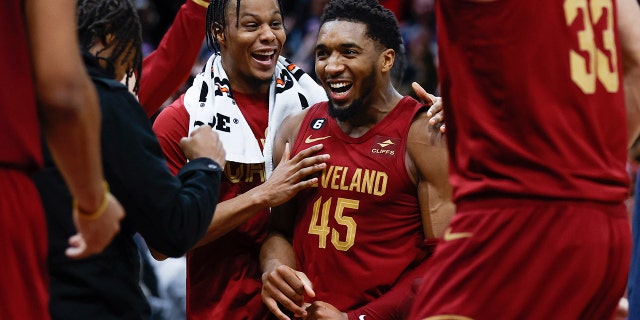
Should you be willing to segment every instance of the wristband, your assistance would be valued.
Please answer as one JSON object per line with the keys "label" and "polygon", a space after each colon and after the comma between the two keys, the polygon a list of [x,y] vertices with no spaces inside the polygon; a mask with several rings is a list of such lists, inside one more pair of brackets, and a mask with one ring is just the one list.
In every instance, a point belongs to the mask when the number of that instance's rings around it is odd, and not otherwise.
{"label": "wristband", "polygon": [[110,191],[108,183],[105,181],[103,181],[104,189],[104,194],[103,199],[99,207],[95,212],[91,213],[85,212],[81,210],[78,206],[77,199],[73,198],[73,210],[78,212],[79,216],[84,219],[93,220],[99,218],[105,212],[107,207],[109,203],[109,199]]}
{"label": "wristband", "polygon": [[205,8],[208,8],[209,4],[209,2],[208,1],[200,0],[191,0],[198,5],[199,5]]}

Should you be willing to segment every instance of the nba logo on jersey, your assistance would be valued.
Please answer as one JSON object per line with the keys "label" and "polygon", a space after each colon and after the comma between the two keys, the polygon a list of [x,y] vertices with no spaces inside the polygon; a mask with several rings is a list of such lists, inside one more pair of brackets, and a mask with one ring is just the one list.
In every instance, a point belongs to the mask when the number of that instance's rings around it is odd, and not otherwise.
{"label": "nba logo on jersey", "polygon": [[374,142],[371,149],[371,154],[375,155],[379,155],[391,157],[395,157],[397,147],[400,143],[400,138],[394,138],[381,136],[377,136],[374,138]]}

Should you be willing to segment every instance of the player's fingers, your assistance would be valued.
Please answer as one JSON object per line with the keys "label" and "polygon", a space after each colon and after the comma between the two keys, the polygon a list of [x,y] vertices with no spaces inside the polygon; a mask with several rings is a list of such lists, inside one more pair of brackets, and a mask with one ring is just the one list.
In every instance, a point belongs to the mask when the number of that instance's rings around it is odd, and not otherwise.
{"label": "player's fingers", "polygon": [[283,153],[281,158],[280,163],[283,163],[289,160],[290,158],[290,145],[288,141],[285,145],[285,149]]}
{"label": "player's fingers", "polygon": [[432,105],[435,101],[431,100],[433,96],[426,92],[426,90],[416,82],[413,82],[411,85],[418,98],[424,103],[428,105]]}
{"label": "player's fingers", "polygon": [[433,116],[429,119],[429,124],[432,125],[434,125],[443,122],[444,117],[443,112],[439,112]]}
{"label": "player's fingers", "polygon": [[295,312],[304,301],[304,285],[291,268],[286,266],[278,266],[276,270],[267,274],[263,275],[263,290],[267,292],[269,296],[275,299],[287,309]]}
{"label": "player's fingers", "polygon": [[275,300],[271,298],[265,298],[263,295],[263,303],[265,304],[272,314],[276,316],[279,320],[291,320],[288,316],[283,313],[278,307],[276,300]]}
{"label": "player's fingers", "polygon": [[315,293],[312,288],[313,286],[311,282],[306,275],[302,272],[296,272],[296,276],[302,281],[304,288],[304,293],[308,296],[312,298],[315,297]]}
{"label": "player's fingers", "polygon": [[312,155],[316,153],[323,148],[323,144],[318,144],[307,148],[297,153],[292,159],[295,162],[301,162]]}
{"label": "player's fingers", "polygon": [[292,192],[297,193],[301,191],[302,190],[310,188],[318,184],[319,179],[316,177],[314,177],[309,179],[300,181],[294,185],[293,184],[292,191]]}
{"label": "player's fingers", "polygon": [[309,156],[303,159],[299,162],[299,166],[300,168],[311,167],[315,165],[320,164],[327,162],[330,158],[331,157],[327,154],[321,154],[313,156]]}
{"label": "player's fingers", "polygon": [[427,97],[427,93],[425,89],[419,84],[416,82],[412,82],[411,85],[412,88],[416,94],[419,98]]}
{"label": "player's fingers", "polygon": [[327,163],[323,162],[322,163],[312,164],[308,166],[302,168],[298,170],[295,174],[294,180],[295,178],[297,182],[303,181],[308,181],[311,177],[315,177],[326,168],[326,164]]}
{"label": "player's fingers", "polygon": [[87,245],[83,238],[79,233],[69,238],[68,242],[70,247],[65,250],[65,254],[70,258],[76,259],[80,259],[88,256],[91,254],[87,250]]}
{"label": "player's fingers", "polygon": [[[270,282],[263,286],[263,290],[267,293],[266,296],[270,298],[263,297],[263,301],[268,301],[273,300],[272,306],[268,308],[275,314],[280,313],[286,317],[279,308],[277,302],[284,308],[292,312],[298,316],[306,315],[306,311],[290,298],[291,297],[284,293],[282,288],[277,286]],[[293,290],[288,290],[289,292],[293,292]]]}

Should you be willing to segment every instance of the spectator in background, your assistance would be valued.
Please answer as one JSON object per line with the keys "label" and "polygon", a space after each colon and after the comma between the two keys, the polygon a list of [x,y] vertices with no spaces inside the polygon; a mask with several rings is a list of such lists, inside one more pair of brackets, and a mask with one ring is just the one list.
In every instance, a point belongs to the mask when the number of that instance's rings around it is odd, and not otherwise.
{"label": "spectator in background", "polygon": [[407,68],[405,72],[405,76],[399,89],[404,94],[413,94],[409,84],[413,82],[417,82],[421,84],[427,92],[438,92],[438,82],[436,66],[437,65],[436,56],[437,47],[435,39],[435,23],[434,0],[412,0],[410,14],[403,24],[401,24],[401,32],[405,41],[407,60]]}

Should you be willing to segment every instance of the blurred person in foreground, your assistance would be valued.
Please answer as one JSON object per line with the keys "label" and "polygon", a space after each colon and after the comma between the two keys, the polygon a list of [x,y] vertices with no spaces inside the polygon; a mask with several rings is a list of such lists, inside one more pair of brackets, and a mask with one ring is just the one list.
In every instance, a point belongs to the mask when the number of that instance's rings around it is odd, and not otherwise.
{"label": "blurred person in foreground", "polygon": [[[47,214],[50,238],[49,267],[51,278],[51,316],[56,319],[143,319],[149,317],[149,307],[139,286],[140,261],[133,236],[137,231],[150,247],[165,255],[180,256],[201,238],[209,224],[218,200],[218,189],[224,163],[224,151],[215,133],[207,126],[194,131],[189,138],[182,139],[181,144],[190,161],[175,178],[168,169],[149,121],[141,106],[121,80],[130,79],[135,70],[140,74],[142,58],[141,51],[140,25],[135,8],[130,0],[79,0],[78,5],[78,35],[85,65],[97,90],[103,116],[101,145],[105,176],[114,194],[119,197],[129,214],[122,223],[122,231],[102,253],[81,261],[69,260],[63,253],[65,240],[72,229],[71,222],[63,213],[71,207],[71,198],[57,169],[49,157],[45,156],[45,169],[34,175]],[[136,79],[134,90],[139,86]]]}
{"label": "blurred person in foreground", "polygon": [[11,44],[11,50],[4,50],[0,64],[4,85],[0,92],[0,182],[2,192],[0,199],[0,230],[6,257],[0,281],[2,285],[0,291],[0,319],[48,319],[48,279],[46,265],[47,248],[46,223],[39,195],[29,175],[43,167],[41,137],[45,139],[75,202],[63,214],[68,218],[73,217],[72,237],[65,242],[65,254],[72,258],[82,258],[101,251],[119,230],[119,222],[124,216],[124,210],[105,186],[100,155],[100,115],[95,91],[82,65],[75,30],[75,2],[67,0],[42,1],[38,0],[7,0],[0,5],[0,43]]}
{"label": "blurred person in foreground", "polygon": [[436,14],[441,86],[446,116],[451,177],[457,212],[432,258],[416,297],[409,319],[610,319],[625,289],[631,246],[630,230],[625,203],[629,188],[626,168],[628,136],[635,137],[638,131],[640,35],[638,3],[634,0],[500,1],[450,1],[437,1]]}

